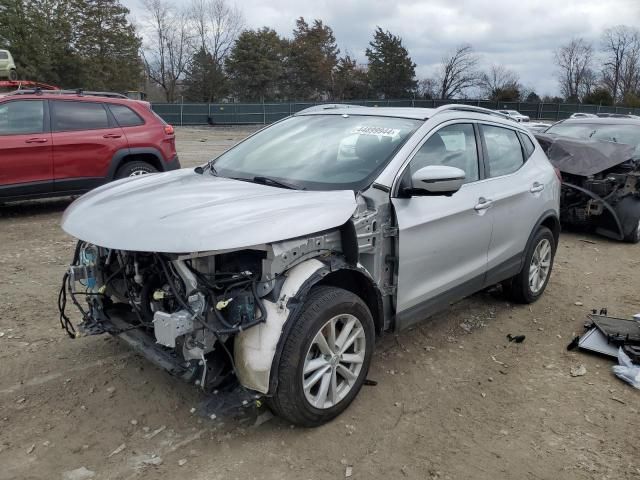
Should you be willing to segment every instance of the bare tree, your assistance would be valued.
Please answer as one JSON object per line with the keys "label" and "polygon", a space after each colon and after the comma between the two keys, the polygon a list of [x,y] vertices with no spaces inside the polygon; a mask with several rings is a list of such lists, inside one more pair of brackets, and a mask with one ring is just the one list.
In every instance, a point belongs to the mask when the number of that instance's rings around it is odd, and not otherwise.
{"label": "bare tree", "polygon": [[621,88],[623,81],[629,88],[629,83],[633,83],[634,70],[637,69],[638,59],[638,53],[640,41],[640,34],[638,30],[624,25],[620,25],[608,29],[604,32],[602,40],[602,49],[605,59],[602,71],[603,83],[610,91],[615,101],[623,96]]}
{"label": "bare tree", "polygon": [[166,97],[167,102],[174,102],[176,98],[176,88],[178,81],[185,72],[192,53],[191,42],[192,38],[186,13],[180,10],[175,9],[168,0],[143,0],[143,4],[147,12],[147,19],[145,26],[147,33],[145,42],[143,46],[142,55],[148,77],[155,83],[161,87]]}
{"label": "bare tree", "polygon": [[555,61],[560,70],[558,75],[561,92],[567,99],[579,99],[581,94],[587,77],[591,68],[591,64],[593,52],[592,46],[584,41],[581,37],[572,40],[567,44],[558,48],[555,52]]}
{"label": "bare tree", "polygon": [[478,59],[470,45],[466,44],[457,47],[451,55],[443,58],[439,73],[436,78],[438,85],[438,94],[441,99],[450,99],[462,94],[468,89],[477,85],[479,76],[477,70]]}
{"label": "bare tree", "polygon": [[425,78],[418,81],[416,92],[417,97],[424,99],[433,99],[437,97],[438,93],[438,84],[435,79],[431,78]]}
{"label": "bare tree", "polygon": [[229,5],[226,0],[192,0],[190,6],[190,17],[199,41],[199,47],[211,55],[217,64],[221,64],[228,54],[244,25],[242,13],[234,6]]}
{"label": "bare tree", "polygon": [[481,74],[478,81],[478,85],[481,89],[487,98],[494,99],[499,96],[501,92],[510,91],[518,91],[521,89],[519,77],[516,73],[500,65],[493,65],[488,72]]}
{"label": "bare tree", "polygon": [[622,100],[625,101],[630,93],[636,95],[640,92],[640,36],[636,33],[635,40],[631,45],[623,62],[620,80],[620,92]]}

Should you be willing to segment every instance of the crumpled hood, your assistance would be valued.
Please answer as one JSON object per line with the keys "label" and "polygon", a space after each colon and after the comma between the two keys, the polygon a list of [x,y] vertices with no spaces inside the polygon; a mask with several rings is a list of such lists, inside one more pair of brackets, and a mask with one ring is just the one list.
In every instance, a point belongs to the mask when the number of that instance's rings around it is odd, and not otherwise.
{"label": "crumpled hood", "polygon": [[354,191],[302,191],[279,188],[213,176],[208,173],[197,174],[191,168],[171,172],[134,177],[114,182],[95,189],[73,202],[64,213],[61,228],[74,237],[100,246],[122,250],[179,253],[243,248],[306,235],[343,225],[357,209]]}

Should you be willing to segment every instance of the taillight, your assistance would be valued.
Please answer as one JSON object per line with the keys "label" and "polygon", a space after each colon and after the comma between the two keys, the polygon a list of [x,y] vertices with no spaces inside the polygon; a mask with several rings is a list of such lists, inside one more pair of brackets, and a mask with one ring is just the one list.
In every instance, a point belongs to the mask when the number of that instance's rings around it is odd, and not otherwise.
{"label": "taillight", "polygon": [[562,177],[561,172],[558,167],[554,167],[554,171],[555,171],[557,177],[562,184]]}
{"label": "taillight", "polygon": [[171,125],[165,125],[164,127],[164,131],[166,135],[174,135],[174,127]]}

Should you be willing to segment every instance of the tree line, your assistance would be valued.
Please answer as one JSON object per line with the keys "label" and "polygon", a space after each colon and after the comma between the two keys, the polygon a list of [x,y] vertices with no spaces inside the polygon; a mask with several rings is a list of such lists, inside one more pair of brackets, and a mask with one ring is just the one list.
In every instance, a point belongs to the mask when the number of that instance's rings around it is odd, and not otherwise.
{"label": "tree line", "polygon": [[128,18],[129,11],[117,0],[0,0],[0,47],[6,45],[13,53],[21,77],[56,84],[64,87],[122,91],[141,88],[154,92],[163,101],[217,102],[222,101],[335,100],[403,98],[446,99],[480,97],[496,101],[559,102],[563,101],[614,105],[640,106],[640,32],[631,26],[618,26],[606,30],[598,44],[593,45],[580,38],[573,39],[553,52],[561,97],[542,97],[524,85],[516,72],[498,64],[481,69],[481,58],[468,43],[444,53],[433,75],[427,78],[416,78],[416,66],[400,36],[379,27],[375,29],[365,51],[366,63],[360,63],[348,52],[341,52],[331,27],[319,19],[297,19],[290,37],[283,37],[269,27],[250,29],[245,27],[242,12],[225,0],[190,0],[187,5],[168,0],[142,0],[145,18],[135,27]]}
{"label": "tree line", "polygon": [[18,72],[21,78],[39,81],[72,88],[85,87],[95,90],[125,91],[136,87],[143,77],[143,64],[140,57],[141,40],[127,17],[130,11],[115,0],[0,0],[0,48],[8,48],[14,58]]}

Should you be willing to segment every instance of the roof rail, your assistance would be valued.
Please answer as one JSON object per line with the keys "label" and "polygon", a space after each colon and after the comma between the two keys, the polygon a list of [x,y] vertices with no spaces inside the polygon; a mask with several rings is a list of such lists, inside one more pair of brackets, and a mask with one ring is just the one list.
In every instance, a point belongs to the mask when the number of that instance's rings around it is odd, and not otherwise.
{"label": "roof rail", "polygon": [[298,112],[296,112],[297,114],[318,111],[337,109],[344,108],[365,108],[361,105],[347,104],[320,104],[309,107]]}
{"label": "roof rail", "polygon": [[492,110],[485,108],[476,106],[460,104],[449,104],[441,106],[435,109],[434,115],[445,112],[450,110],[459,111],[465,111],[478,113],[497,116],[506,119],[511,119],[508,115]]}
{"label": "roof rail", "polygon": [[10,93],[9,95],[27,95],[32,94],[39,95],[43,93],[58,95],[66,95],[89,96],[95,96],[113,98],[117,98],[128,99],[126,95],[114,92],[85,91],[81,89],[71,90],[43,90],[37,87],[32,89],[20,89]]}

